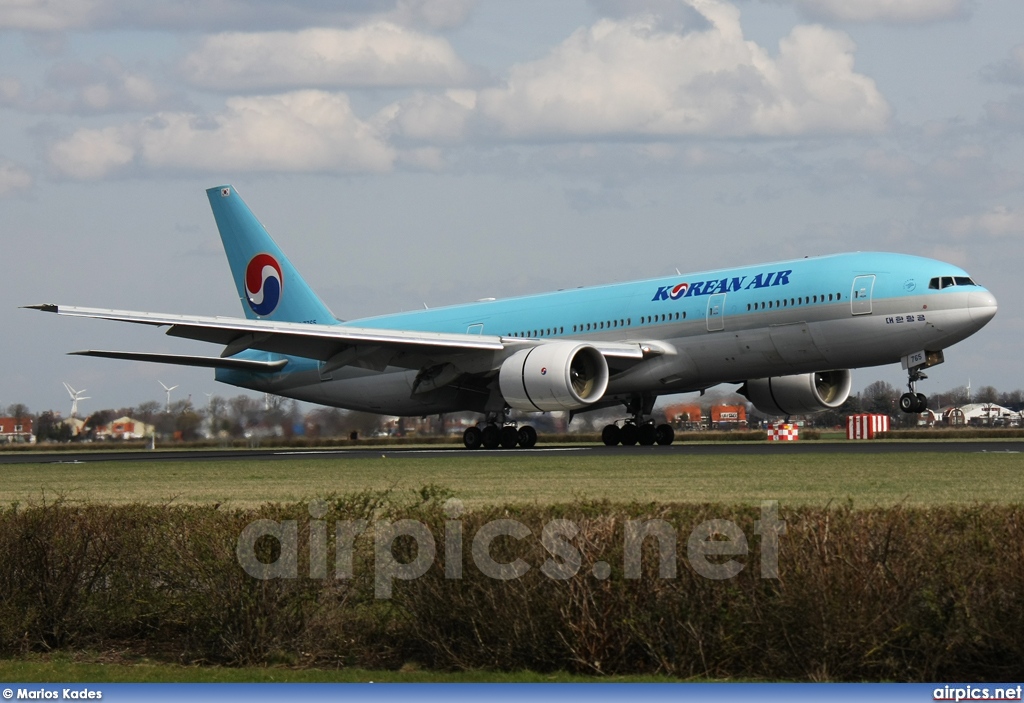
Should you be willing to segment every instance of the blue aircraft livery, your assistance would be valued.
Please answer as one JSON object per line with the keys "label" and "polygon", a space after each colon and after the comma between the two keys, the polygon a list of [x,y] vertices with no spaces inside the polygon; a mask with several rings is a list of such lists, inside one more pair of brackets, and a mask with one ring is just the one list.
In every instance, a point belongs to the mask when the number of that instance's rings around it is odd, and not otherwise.
{"label": "blue aircraft livery", "polygon": [[[61,315],[165,326],[169,335],[218,346],[219,355],[89,349],[74,353],[86,356],[213,368],[217,382],[314,403],[379,414],[417,417],[458,412],[479,412],[481,421],[463,431],[466,448],[531,447],[538,441],[535,427],[518,423],[529,412],[567,412],[569,417],[594,410],[618,408],[621,414],[600,433],[605,445],[671,445],[676,432],[670,423],[656,424],[652,411],[659,396],[705,390],[719,384],[731,384],[766,416],[783,417],[839,409],[851,393],[853,369],[898,363],[907,373],[907,389],[898,402],[903,412],[920,415],[928,405],[927,397],[916,389],[924,370],[945,361],[945,350],[982,329],[997,313],[997,299],[960,267],[941,261],[899,253],[853,252],[669,276],[389,314],[344,321],[334,317],[231,185],[207,190],[244,318],[202,316],[43,304],[29,307]],[[358,234],[340,231],[352,240],[351,252],[358,252]],[[492,262],[495,277],[504,274],[502,262]]]}
{"label": "blue aircraft livery", "polygon": [[717,279],[692,283],[683,282],[672,286],[660,286],[651,301],[676,300],[685,297],[692,297],[774,286],[788,285],[792,270],[783,270],[763,274],[759,273],[747,283],[748,276]]}

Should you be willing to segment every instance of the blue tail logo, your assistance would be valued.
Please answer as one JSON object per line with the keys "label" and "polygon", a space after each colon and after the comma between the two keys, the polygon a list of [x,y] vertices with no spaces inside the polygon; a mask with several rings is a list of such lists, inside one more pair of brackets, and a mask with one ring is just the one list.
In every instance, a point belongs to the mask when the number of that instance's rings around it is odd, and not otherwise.
{"label": "blue tail logo", "polygon": [[283,276],[281,266],[274,257],[266,253],[261,253],[254,256],[247,265],[245,276],[247,299],[249,306],[258,316],[266,316],[272,313],[277,307],[281,299],[283,291]]}
{"label": "blue tail logo", "polygon": [[[264,227],[244,202],[232,186],[222,185],[206,191],[228,260],[240,304],[247,318],[297,323],[335,324],[339,322],[313,291],[292,263],[270,236]],[[283,295],[286,281],[289,294]]]}

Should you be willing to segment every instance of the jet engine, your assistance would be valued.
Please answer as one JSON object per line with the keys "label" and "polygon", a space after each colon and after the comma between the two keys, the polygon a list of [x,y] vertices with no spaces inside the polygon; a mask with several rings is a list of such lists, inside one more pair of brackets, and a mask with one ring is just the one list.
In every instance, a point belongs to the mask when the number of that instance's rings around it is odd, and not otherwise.
{"label": "jet engine", "polygon": [[818,412],[839,407],[849,396],[853,377],[848,369],[748,380],[740,391],[761,412],[771,415],[792,415]]}
{"label": "jet engine", "polygon": [[499,386],[506,403],[514,409],[533,412],[544,411],[576,410],[597,402],[603,395],[608,386],[609,374],[607,363],[601,352],[591,345],[574,342],[553,342],[517,352],[503,362],[499,372]]}

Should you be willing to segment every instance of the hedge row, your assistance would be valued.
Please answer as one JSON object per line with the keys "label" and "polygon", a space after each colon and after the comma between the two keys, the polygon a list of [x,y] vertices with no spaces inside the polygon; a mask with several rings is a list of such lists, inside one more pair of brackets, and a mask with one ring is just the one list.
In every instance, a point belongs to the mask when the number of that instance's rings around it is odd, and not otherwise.
{"label": "hedge row", "polygon": [[[234,665],[285,662],[304,665],[391,668],[412,662],[435,669],[561,670],[613,674],[635,673],[798,680],[1019,680],[1024,677],[1024,508],[1011,506],[876,509],[782,508],[777,579],[761,560],[770,556],[760,510],[742,506],[571,504],[552,507],[493,507],[455,517],[444,491],[429,486],[404,502],[385,492],[328,498],[323,505],[268,505],[252,511],[183,506],[105,506],[63,502],[6,508],[0,519],[0,652],[8,656],[34,651],[116,648],[169,660]],[[264,526],[295,524],[298,536],[294,578],[257,579],[238,562],[239,537],[257,520]],[[437,556],[421,577],[390,580],[391,598],[380,598],[382,549],[414,570],[422,553],[412,536],[385,539],[387,526],[403,519],[418,521],[432,534]],[[497,520],[515,520],[529,531],[495,538],[487,550],[493,562],[531,567],[520,577],[501,580],[485,575],[472,553],[476,534]],[[628,523],[661,519],[676,540],[676,576],[668,578],[673,555],[652,536],[642,542],[642,562],[629,561]],[[369,528],[355,539],[349,578],[335,578],[349,554],[336,563],[336,528],[366,519]],[[262,536],[251,543],[262,563],[281,568],[288,541]],[[732,545],[727,554],[694,558],[689,550],[705,529]],[[743,567],[732,579],[702,577],[701,558],[718,569]],[[571,525],[580,532],[545,543],[545,527]]]}

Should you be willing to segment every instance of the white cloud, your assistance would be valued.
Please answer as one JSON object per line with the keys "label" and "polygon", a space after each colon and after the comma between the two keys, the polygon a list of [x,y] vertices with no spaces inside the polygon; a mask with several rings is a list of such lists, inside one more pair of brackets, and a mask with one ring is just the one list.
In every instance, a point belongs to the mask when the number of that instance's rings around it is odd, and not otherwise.
{"label": "white cloud", "polygon": [[505,86],[480,92],[478,111],[498,125],[503,134],[515,137],[562,135],[584,136],[655,135],[785,136],[812,133],[878,132],[885,127],[891,110],[872,80],[853,71],[853,42],[847,35],[818,26],[797,26],[781,41],[775,58],[755,43],[744,39],[736,7],[717,0],[691,0],[691,4],[708,20],[710,26],[692,31],[660,29],[659,23],[648,15],[619,20],[606,19],[577,31],[542,59],[512,67]]}
{"label": "white cloud", "polygon": [[357,24],[376,19],[383,19],[397,23],[436,28],[455,27],[465,22],[475,6],[475,0],[361,0],[357,2],[311,2],[300,0],[164,0],[158,2],[140,2],[133,0],[3,0],[0,4],[0,29],[39,31],[62,31],[84,29],[195,29],[203,31],[269,29],[295,29],[313,26],[337,26]]}
{"label": "white cloud", "polygon": [[408,139],[439,142],[454,142],[464,137],[476,103],[476,95],[474,91],[464,90],[451,90],[441,95],[420,93],[383,109],[376,119],[394,134]]}
{"label": "white cloud", "polygon": [[77,179],[93,179],[102,177],[129,164],[134,160],[135,154],[130,135],[134,130],[123,128],[109,127],[102,129],[80,129],[68,138],[53,145],[50,150],[49,157],[51,164],[64,174]]}
{"label": "white cloud", "polygon": [[0,197],[6,196],[16,192],[29,189],[33,184],[34,180],[32,176],[29,172],[13,163],[0,158]]}
{"label": "white cloud", "polygon": [[998,205],[983,213],[956,218],[949,223],[949,231],[956,236],[963,237],[979,234],[994,238],[1024,236],[1024,210],[1014,209],[1005,205]]}
{"label": "white cloud", "polygon": [[808,16],[817,19],[833,21],[870,22],[905,24],[915,24],[962,18],[969,14],[972,4],[972,0],[789,0]]}
{"label": "white cloud", "polygon": [[382,172],[392,168],[396,155],[372,126],[356,117],[352,111],[347,96],[311,90],[280,95],[229,99],[223,112],[208,118],[189,113],[163,113],[139,122],[100,130],[82,129],[53,145],[49,152],[50,162],[60,172],[73,178],[92,179],[115,175],[133,163],[144,169],[161,169],[218,172],[241,170],[272,172]]}
{"label": "white cloud", "polygon": [[77,62],[65,62],[50,68],[46,79],[47,87],[42,89],[29,87],[16,77],[0,76],[0,105],[24,111],[73,114],[92,114],[152,110],[171,99],[167,91],[159,89],[151,79],[140,72],[129,69],[112,57],[105,57],[93,63]]}
{"label": "white cloud", "polygon": [[350,30],[319,28],[294,32],[224,33],[205,38],[198,49],[190,53],[182,62],[182,71],[191,82],[204,87],[230,91],[273,88],[361,86],[449,85],[465,81],[470,72],[446,40],[407,29],[391,23],[379,22]]}

